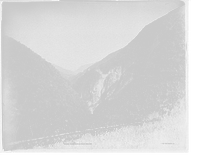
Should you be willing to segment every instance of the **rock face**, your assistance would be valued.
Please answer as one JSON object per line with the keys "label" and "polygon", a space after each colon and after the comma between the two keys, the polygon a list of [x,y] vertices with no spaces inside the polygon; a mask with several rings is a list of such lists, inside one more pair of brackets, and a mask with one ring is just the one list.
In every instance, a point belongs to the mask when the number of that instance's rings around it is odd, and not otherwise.
{"label": "rock face", "polygon": [[93,87],[90,91],[91,97],[87,102],[88,105],[91,113],[93,114],[93,112],[98,105],[99,105],[101,101],[104,101],[113,94],[115,88],[113,87],[112,86],[118,82],[121,77],[122,73],[122,71],[121,67],[117,67],[115,68],[110,70],[107,74],[103,74],[100,69],[97,69],[96,71],[99,75],[99,77],[97,81],[95,83]]}
{"label": "rock face", "polygon": [[184,5],[174,10],[144,27],[142,31],[125,47],[109,55],[105,58],[92,66],[82,73],[77,76],[75,81],[73,87],[81,96],[83,100],[87,102],[88,108],[95,119],[95,124],[110,124],[134,122],[145,120],[151,113],[157,113],[160,115],[173,108],[177,101],[184,96],[185,92],[185,26]]}

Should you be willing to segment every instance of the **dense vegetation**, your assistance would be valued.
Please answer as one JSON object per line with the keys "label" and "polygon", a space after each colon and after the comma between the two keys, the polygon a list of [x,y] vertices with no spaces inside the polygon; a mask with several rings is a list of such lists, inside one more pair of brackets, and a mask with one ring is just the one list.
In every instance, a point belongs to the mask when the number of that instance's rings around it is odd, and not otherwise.
{"label": "dense vegetation", "polygon": [[[84,121],[82,121],[87,114],[85,108],[84,104],[80,99],[77,93],[70,87],[68,83],[51,64],[47,62],[38,55],[31,51],[30,49],[16,41],[8,37],[4,36],[3,39],[3,78],[4,98],[3,96],[4,108],[3,112],[6,117],[4,124],[5,128],[4,129],[9,135],[7,136],[14,136],[9,140],[14,141],[34,138],[77,129],[84,125]],[[9,130],[12,125],[13,129]]]}
{"label": "dense vegetation", "polygon": [[185,94],[185,83],[184,78],[180,78],[150,77],[139,77],[133,81],[124,89],[123,94],[118,95],[115,99],[111,100],[104,105],[97,113],[104,121],[105,124],[113,124],[113,122],[122,123],[128,120],[139,119],[148,119],[152,115],[156,118],[166,113],[170,113],[174,106],[179,105],[179,100],[183,98]]}
{"label": "dense vegetation", "polygon": [[[104,132],[103,134],[95,135],[96,136],[87,133],[80,138],[73,141],[68,141],[67,143],[59,142],[53,145],[49,146],[49,149],[60,149],[71,150],[69,149],[98,150],[105,149],[109,151],[113,151],[113,149],[121,151],[121,150],[130,151],[139,151],[137,150],[144,151],[164,151],[162,152],[171,151],[183,151],[187,150],[188,144],[187,137],[187,131],[185,128],[187,123],[185,120],[187,116],[185,105],[185,100],[181,99],[177,104],[172,110],[170,114],[166,116],[166,114],[161,117],[157,115],[150,115],[151,118],[155,117],[159,117],[157,121],[150,122],[141,124],[142,125],[136,126],[130,125],[122,128],[111,131]],[[35,146],[35,149],[39,149],[44,148],[39,146]]]}

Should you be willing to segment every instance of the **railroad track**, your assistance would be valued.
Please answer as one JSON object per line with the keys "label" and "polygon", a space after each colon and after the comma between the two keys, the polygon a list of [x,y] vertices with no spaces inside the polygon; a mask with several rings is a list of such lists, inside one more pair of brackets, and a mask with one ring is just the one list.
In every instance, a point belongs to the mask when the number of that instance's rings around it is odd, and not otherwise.
{"label": "railroad track", "polygon": [[113,125],[101,127],[94,128],[90,129],[86,129],[81,131],[77,131],[64,133],[43,137],[32,139],[18,141],[7,144],[12,147],[15,146],[22,144],[20,145],[27,145],[24,147],[31,147],[38,144],[39,143],[44,142],[48,144],[51,143],[59,142],[60,140],[66,136],[67,136],[68,139],[75,139],[81,137],[81,135],[85,134],[86,133],[96,133],[98,131],[103,131],[116,130],[114,129],[124,126],[135,125],[142,125],[143,123],[147,123],[151,122],[160,121],[157,119],[153,119],[155,120],[145,121],[140,121],[132,123],[123,124]]}

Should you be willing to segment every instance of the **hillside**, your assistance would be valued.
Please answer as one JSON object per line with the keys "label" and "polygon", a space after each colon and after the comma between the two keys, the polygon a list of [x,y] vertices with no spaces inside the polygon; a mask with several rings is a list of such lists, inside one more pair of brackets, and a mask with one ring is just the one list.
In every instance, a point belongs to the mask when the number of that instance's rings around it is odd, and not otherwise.
{"label": "hillside", "polygon": [[68,83],[53,66],[38,55],[22,44],[13,39],[3,35],[2,42],[2,59],[3,91],[3,114],[4,116],[3,127],[5,143],[34,138],[55,134],[67,131],[75,130],[84,126],[83,118],[87,115],[84,103],[79,97],[79,96],[68,84]]}
{"label": "hillside", "polygon": [[[79,149],[86,150],[90,151],[106,149],[108,151],[122,151],[120,150],[127,151],[144,151],[167,152],[171,151],[175,152],[180,151],[184,151],[184,152],[188,150],[188,138],[186,129],[185,129],[187,125],[185,120],[187,116],[185,108],[184,101],[180,100],[178,104],[172,110],[171,115],[163,115],[162,119],[152,122],[144,123],[139,126],[135,126],[131,125],[110,131],[108,131],[102,134],[92,135],[87,133],[80,138],[73,141],[64,142],[59,142],[53,145],[48,147],[48,149],[64,149],[67,151],[74,149]],[[35,146],[35,150],[43,148],[41,147]]]}
{"label": "hillside", "polygon": [[185,94],[185,38],[184,5],[172,11],[164,16],[145,26],[137,36],[125,47],[107,56],[107,57],[90,67],[84,72],[78,75],[73,87],[87,103],[90,111],[94,118],[95,125],[128,123],[141,122],[149,115],[155,112],[161,115],[171,110],[179,99],[183,98]]}

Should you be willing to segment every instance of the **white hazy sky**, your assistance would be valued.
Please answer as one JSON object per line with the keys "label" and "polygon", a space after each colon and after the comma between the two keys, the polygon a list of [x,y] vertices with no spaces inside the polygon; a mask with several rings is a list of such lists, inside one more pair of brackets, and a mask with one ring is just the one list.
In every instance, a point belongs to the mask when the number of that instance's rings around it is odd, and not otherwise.
{"label": "white hazy sky", "polygon": [[67,2],[31,3],[3,3],[3,24],[4,32],[8,35],[19,41],[28,47],[48,61],[69,70],[76,70],[81,66],[89,63],[93,63],[99,61],[112,52],[124,47],[126,45],[138,34],[145,25],[164,15],[177,7],[179,3],[176,1],[172,2],[168,1],[164,2],[86,2]]}

